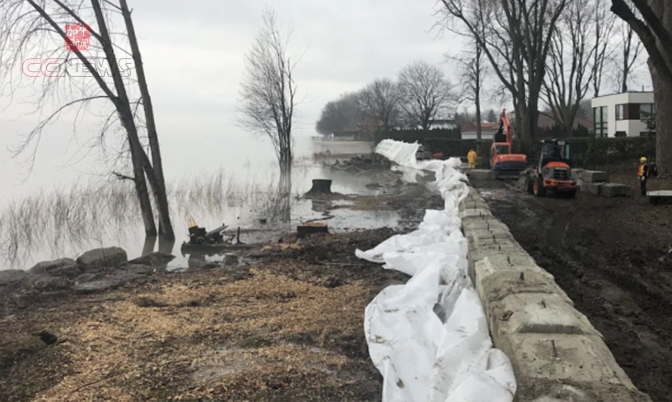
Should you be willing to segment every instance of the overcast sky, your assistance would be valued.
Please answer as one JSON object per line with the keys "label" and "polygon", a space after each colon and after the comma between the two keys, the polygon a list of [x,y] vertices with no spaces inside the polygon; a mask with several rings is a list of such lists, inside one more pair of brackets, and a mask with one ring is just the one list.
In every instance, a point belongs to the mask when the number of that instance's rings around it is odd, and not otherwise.
{"label": "overcast sky", "polygon": [[[250,161],[274,159],[269,144],[235,126],[240,82],[244,72],[244,55],[250,48],[259,29],[263,8],[271,4],[276,10],[281,24],[292,29],[290,52],[295,58],[302,57],[295,72],[301,104],[297,108],[296,134],[303,137],[315,134],[314,126],[324,104],[345,92],[356,90],[377,78],[386,77],[393,78],[401,68],[415,60],[422,60],[442,66],[448,76],[453,76],[451,66],[443,64],[445,52],[459,52],[460,40],[432,29],[436,21],[434,0],[287,0],[271,2],[259,0],[130,0],[159,128],[167,175],[178,176],[196,165],[204,169],[220,165],[243,164]],[[20,135],[35,125],[35,117],[16,118],[27,109],[19,101],[31,101],[30,96],[18,96],[10,107],[0,113],[0,186],[21,189],[56,183],[67,183],[75,176],[97,171],[97,162],[86,158],[73,165],[73,155],[86,137],[86,132],[101,125],[95,118],[79,124],[80,143],[69,142],[72,132],[72,115],[67,115],[45,131],[35,169],[26,183],[19,183],[17,176],[24,172],[10,156],[5,147],[17,144]],[[1,106],[8,104],[6,96]]]}
{"label": "overcast sky", "polygon": [[[393,77],[406,65],[416,60],[423,60],[440,66],[449,78],[455,79],[454,66],[444,63],[446,53],[457,54],[461,48],[461,39],[447,33],[442,35],[434,29],[436,0],[239,0],[129,0],[144,61],[158,126],[168,180],[199,169],[205,171],[221,166],[229,168],[272,162],[275,156],[270,145],[236,126],[236,107],[244,65],[244,55],[251,47],[260,25],[263,8],[271,4],[276,9],[281,23],[292,29],[290,52],[295,58],[302,57],[295,72],[299,99],[303,101],[297,108],[296,134],[304,138],[315,134],[314,127],[323,106],[343,93],[359,89],[376,78]],[[6,147],[18,144],[20,134],[29,130],[37,123],[35,117],[16,118],[27,109],[18,102],[31,100],[29,95],[15,97],[13,104],[0,112],[0,198],[42,186],[59,186],[83,175],[106,174],[105,166],[77,152],[92,131],[100,126],[100,121],[92,117],[79,124],[79,141],[72,142],[73,115],[67,115],[45,130],[34,171],[26,183],[19,181],[25,171],[8,154]],[[306,151],[305,141],[299,141],[299,154]],[[0,96],[0,106],[6,106],[9,98]]]}

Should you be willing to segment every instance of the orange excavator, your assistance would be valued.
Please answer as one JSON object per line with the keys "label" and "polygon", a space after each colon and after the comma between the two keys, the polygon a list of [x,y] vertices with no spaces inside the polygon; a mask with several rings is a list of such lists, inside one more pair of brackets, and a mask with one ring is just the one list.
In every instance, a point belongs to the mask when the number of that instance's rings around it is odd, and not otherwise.
{"label": "orange excavator", "polygon": [[494,138],[490,153],[491,157],[491,167],[495,172],[496,178],[518,178],[521,172],[527,170],[527,156],[523,154],[512,154],[513,138],[513,129],[511,125],[505,108],[500,115],[500,127]]}

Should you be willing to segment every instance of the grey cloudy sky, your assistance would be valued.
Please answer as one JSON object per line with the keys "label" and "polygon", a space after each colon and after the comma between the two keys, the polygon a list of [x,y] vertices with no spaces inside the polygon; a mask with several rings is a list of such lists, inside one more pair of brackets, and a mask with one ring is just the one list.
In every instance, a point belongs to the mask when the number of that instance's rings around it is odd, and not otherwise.
{"label": "grey cloudy sky", "polygon": [[[324,104],[344,92],[358,89],[376,78],[394,77],[401,68],[416,59],[441,64],[446,51],[459,52],[460,40],[433,30],[436,0],[287,0],[271,2],[259,0],[130,0],[158,122],[168,178],[177,177],[197,168],[205,170],[221,166],[248,166],[259,161],[273,161],[274,155],[269,144],[235,126],[237,98],[244,69],[244,54],[251,46],[259,28],[264,7],[270,5],[275,8],[281,22],[293,30],[289,51],[296,57],[302,57],[295,73],[302,102],[297,111],[297,135],[306,137],[314,134],[314,125]],[[9,155],[5,148],[18,144],[19,136],[35,125],[35,117],[16,118],[27,109],[17,101],[30,101],[31,97],[24,93],[0,114],[0,187],[7,189],[0,197],[17,194],[42,186],[57,186],[69,183],[77,176],[104,172],[94,159],[79,156],[75,151],[85,142],[87,130],[95,130],[101,123],[95,119],[87,119],[79,124],[79,144],[69,141],[73,128],[73,115],[66,115],[45,131],[34,171],[25,183],[19,182],[19,175],[26,172]],[[450,77],[452,68],[445,64],[441,66]]]}

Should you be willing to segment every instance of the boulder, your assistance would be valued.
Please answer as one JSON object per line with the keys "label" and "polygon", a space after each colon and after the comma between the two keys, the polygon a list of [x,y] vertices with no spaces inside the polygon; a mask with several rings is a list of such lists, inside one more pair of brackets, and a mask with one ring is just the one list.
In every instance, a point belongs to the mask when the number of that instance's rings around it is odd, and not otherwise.
{"label": "boulder", "polygon": [[27,271],[19,270],[0,270],[0,286],[5,285],[11,285],[16,284],[24,280],[28,275]]}
{"label": "boulder", "polygon": [[159,252],[152,252],[141,257],[131,260],[126,263],[129,265],[134,265],[149,266],[158,269],[165,269],[168,263],[174,259],[175,259],[175,256],[170,254]]}
{"label": "boulder", "polygon": [[70,287],[70,282],[67,278],[60,276],[53,276],[29,273],[24,282],[23,281],[23,286],[29,290],[41,292],[62,290]]}
{"label": "boulder", "polygon": [[101,279],[101,275],[100,274],[92,273],[84,273],[75,278],[74,281],[77,284],[88,282]]}
{"label": "boulder", "polygon": [[90,282],[78,284],[71,288],[77,293],[84,294],[88,294],[100,292],[113,289],[118,287],[124,284],[124,282],[117,280],[99,280]]}
{"label": "boulder", "polygon": [[109,248],[101,248],[88,251],[77,258],[77,262],[84,272],[96,272],[108,267],[116,267],[127,261],[127,256],[126,251],[118,247],[111,247]]}
{"label": "boulder", "polygon": [[75,260],[68,258],[64,258],[56,260],[40,262],[27,271],[32,274],[64,277],[69,278],[74,278],[78,276],[82,273],[82,269]]}

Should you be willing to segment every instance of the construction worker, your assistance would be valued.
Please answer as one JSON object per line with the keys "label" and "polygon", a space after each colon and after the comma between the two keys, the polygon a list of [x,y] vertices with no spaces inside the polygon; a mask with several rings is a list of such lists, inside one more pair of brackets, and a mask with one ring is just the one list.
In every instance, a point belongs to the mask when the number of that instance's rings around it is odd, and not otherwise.
{"label": "construction worker", "polygon": [[473,169],[474,168],[476,167],[477,154],[476,153],[473,147],[472,147],[468,153],[467,157],[469,166]]}
{"label": "construction worker", "polygon": [[638,170],[638,177],[640,182],[641,190],[641,195],[647,195],[646,187],[647,181],[650,173],[649,168],[646,157],[640,157],[640,164]]}

